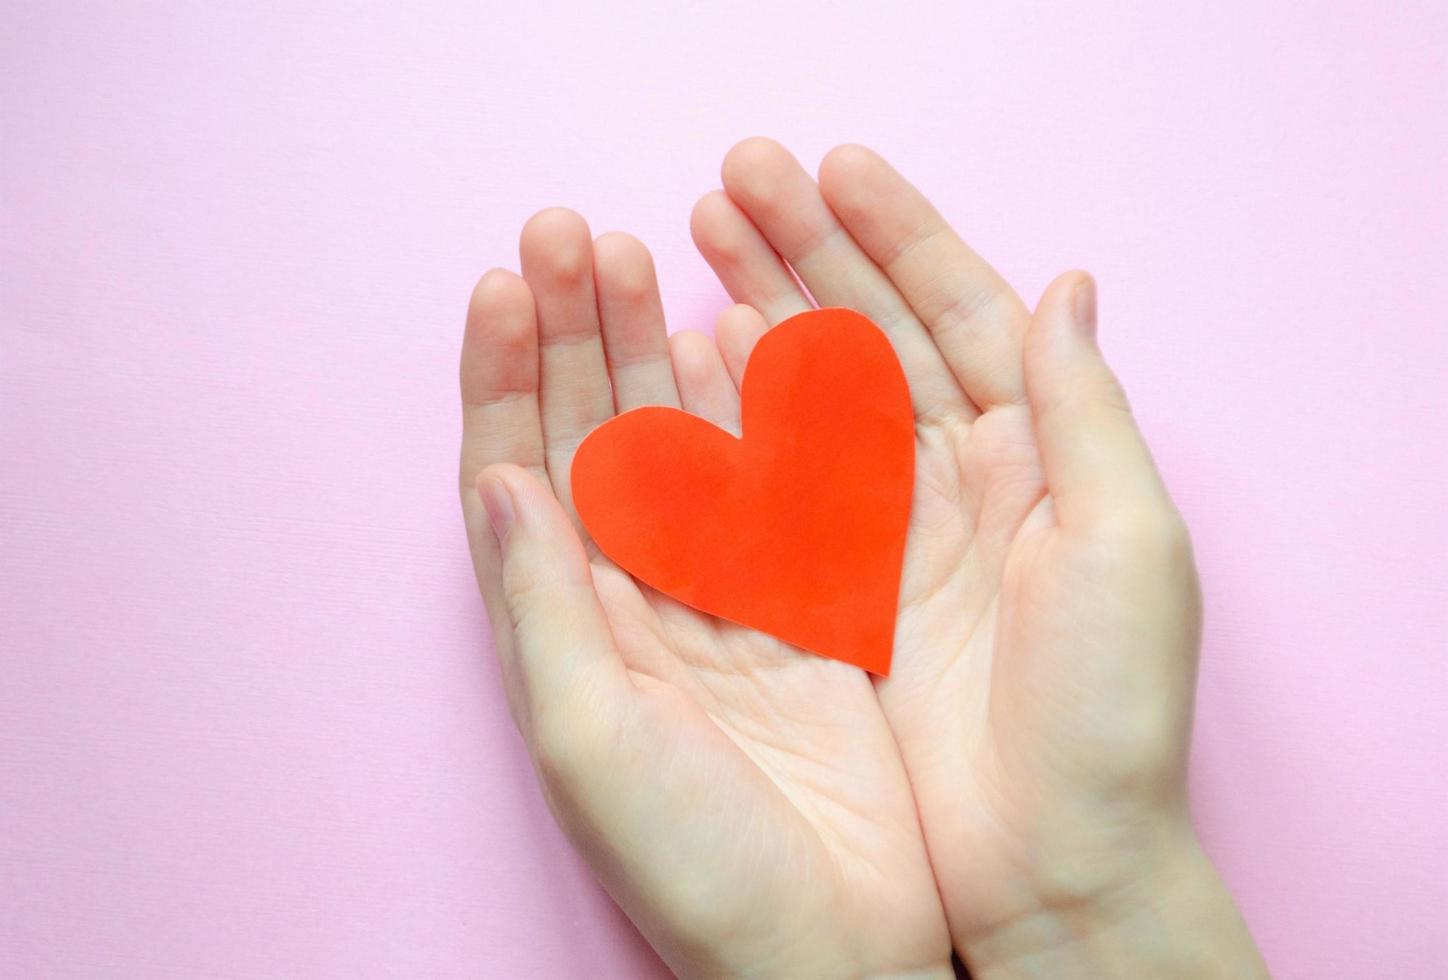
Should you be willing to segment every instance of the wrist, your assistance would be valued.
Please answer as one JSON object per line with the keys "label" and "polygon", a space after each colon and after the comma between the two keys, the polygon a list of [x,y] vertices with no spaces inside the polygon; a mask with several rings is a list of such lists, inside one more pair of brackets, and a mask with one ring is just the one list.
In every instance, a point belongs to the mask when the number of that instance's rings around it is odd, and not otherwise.
{"label": "wrist", "polygon": [[1139,872],[1098,893],[1068,903],[1043,903],[959,945],[960,954],[976,980],[1010,980],[1041,977],[1060,978],[1166,977],[1177,978],[1266,978],[1267,972],[1232,899],[1189,828],[1142,860]]}
{"label": "wrist", "polygon": [[945,960],[936,964],[914,968],[859,971],[859,963],[823,955],[809,957],[799,962],[744,965],[715,959],[679,965],[669,963],[675,973],[682,977],[734,977],[755,980],[777,977],[782,979],[813,976],[830,977],[854,976],[864,980],[956,980],[961,974],[957,971],[953,960]]}

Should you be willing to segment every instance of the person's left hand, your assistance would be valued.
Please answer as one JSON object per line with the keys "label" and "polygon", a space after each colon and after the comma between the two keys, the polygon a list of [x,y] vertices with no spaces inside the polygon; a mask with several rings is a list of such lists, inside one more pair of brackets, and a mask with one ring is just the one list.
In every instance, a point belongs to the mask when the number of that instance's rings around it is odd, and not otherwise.
{"label": "person's left hand", "polygon": [[1000,275],[966,245],[924,196],[874,152],[846,145],[824,156],[817,181],[778,143],[756,137],[731,149],[722,168],[724,189],[702,198],[692,220],[696,242],[733,298],[777,322],[819,303],[863,311],[889,335],[910,384],[916,415],[916,477],[890,676],[876,688],[907,768],[957,952],[975,976],[1263,976],[1264,970],[1245,926],[1190,827],[1185,775],[1200,627],[1200,598],[1189,539],[1096,339],[1095,283],[1080,271],[1059,276],[1032,313]]}

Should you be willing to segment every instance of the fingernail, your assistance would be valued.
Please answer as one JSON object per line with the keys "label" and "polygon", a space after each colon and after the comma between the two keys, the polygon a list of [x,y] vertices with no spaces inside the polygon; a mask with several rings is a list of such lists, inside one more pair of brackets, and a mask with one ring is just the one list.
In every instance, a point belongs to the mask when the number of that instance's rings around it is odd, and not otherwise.
{"label": "fingernail", "polygon": [[1095,337],[1097,325],[1097,308],[1096,287],[1093,279],[1088,276],[1077,283],[1073,290],[1072,309],[1074,324],[1078,330],[1090,337]]}
{"label": "fingernail", "polygon": [[488,516],[490,524],[500,545],[504,543],[515,521],[515,514],[511,497],[506,487],[501,480],[494,478],[484,479],[479,485],[478,490]]}

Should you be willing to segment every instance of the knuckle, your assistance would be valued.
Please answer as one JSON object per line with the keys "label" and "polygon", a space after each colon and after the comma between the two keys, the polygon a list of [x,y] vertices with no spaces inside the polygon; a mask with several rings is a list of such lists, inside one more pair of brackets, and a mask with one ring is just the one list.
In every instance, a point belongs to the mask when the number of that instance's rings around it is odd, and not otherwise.
{"label": "knuckle", "polygon": [[1071,410],[1077,412],[1086,407],[1107,416],[1121,415],[1131,417],[1132,410],[1124,388],[1114,374],[1106,370],[1083,370],[1064,385],[1059,399],[1063,406],[1071,406]]}
{"label": "knuckle", "polygon": [[520,629],[524,620],[531,616],[533,607],[539,604],[540,595],[544,588],[544,582],[532,567],[516,560],[512,560],[505,563],[503,585],[510,612],[515,623]]}
{"label": "knuckle", "polygon": [[[963,338],[974,339],[988,330],[986,319],[991,307],[998,302],[998,292],[989,285],[978,285],[973,288],[963,289],[946,302],[936,320],[935,326],[938,331]],[[921,242],[929,240],[922,237]]]}
{"label": "knuckle", "polygon": [[599,687],[585,682],[570,686],[567,690],[545,700],[530,698],[531,735],[529,739],[535,767],[540,777],[553,792],[567,796],[607,778],[609,773],[626,763],[628,754],[624,749],[626,717],[616,705],[603,701]]}
{"label": "knuckle", "polygon": [[[1131,419],[1132,410],[1124,388],[1112,371],[1099,364],[1079,364],[1067,369],[1044,390],[1036,393],[1035,403],[1038,412],[1047,415],[1059,414],[1073,418],[1093,413],[1101,422],[1115,422],[1118,415]],[[959,316],[974,316],[980,312],[980,307],[970,310],[961,310],[956,312],[952,329],[960,329],[968,323]]]}
{"label": "knuckle", "polygon": [[1152,503],[1134,507],[1119,508],[1099,521],[1096,529],[1098,540],[1115,560],[1135,566],[1145,565],[1152,568],[1173,567],[1192,562],[1192,550],[1189,530],[1177,510],[1169,504]]}
{"label": "knuckle", "polygon": [[540,777],[550,788],[559,789],[573,784],[584,767],[580,757],[586,750],[584,740],[579,739],[574,728],[566,720],[557,717],[558,711],[540,710],[535,706],[534,713],[532,746],[534,763]]}
{"label": "knuckle", "polygon": [[1114,373],[1108,370],[1103,370],[1095,381],[1093,395],[1096,402],[1105,410],[1128,416],[1132,414],[1131,406],[1124,388]]}

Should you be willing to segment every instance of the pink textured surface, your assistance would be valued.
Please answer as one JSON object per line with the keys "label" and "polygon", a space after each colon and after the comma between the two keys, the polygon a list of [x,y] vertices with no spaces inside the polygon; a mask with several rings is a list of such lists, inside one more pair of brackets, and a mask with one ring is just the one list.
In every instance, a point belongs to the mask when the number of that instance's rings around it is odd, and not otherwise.
{"label": "pink textured surface", "polygon": [[673,325],[705,326],[725,300],[687,241],[686,215],[734,139],[761,131],[785,139],[812,166],[828,145],[851,138],[876,145],[910,174],[1033,301],[1052,273],[1079,263],[1102,280],[1104,336],[1197,537],[1210,608],[1193,780],[1202,830],[1280,977],[1441,977],[1447,892],[1448,405],[1448,74],[1443,3],[1375,4],[936,4],[882,16],[874,3],[751,4],[684,13],[685,5],[247,4],[6,3],[0,35],[0,847],[0,974],[7,976],[640,976],[660,969],[550,823],[499,696],[455,509],[455,354],[468,287],[486,265],[513,262],[516,229],[532,210],[556,202],[580,208],[599,231],[626,226],[655,246]]}

